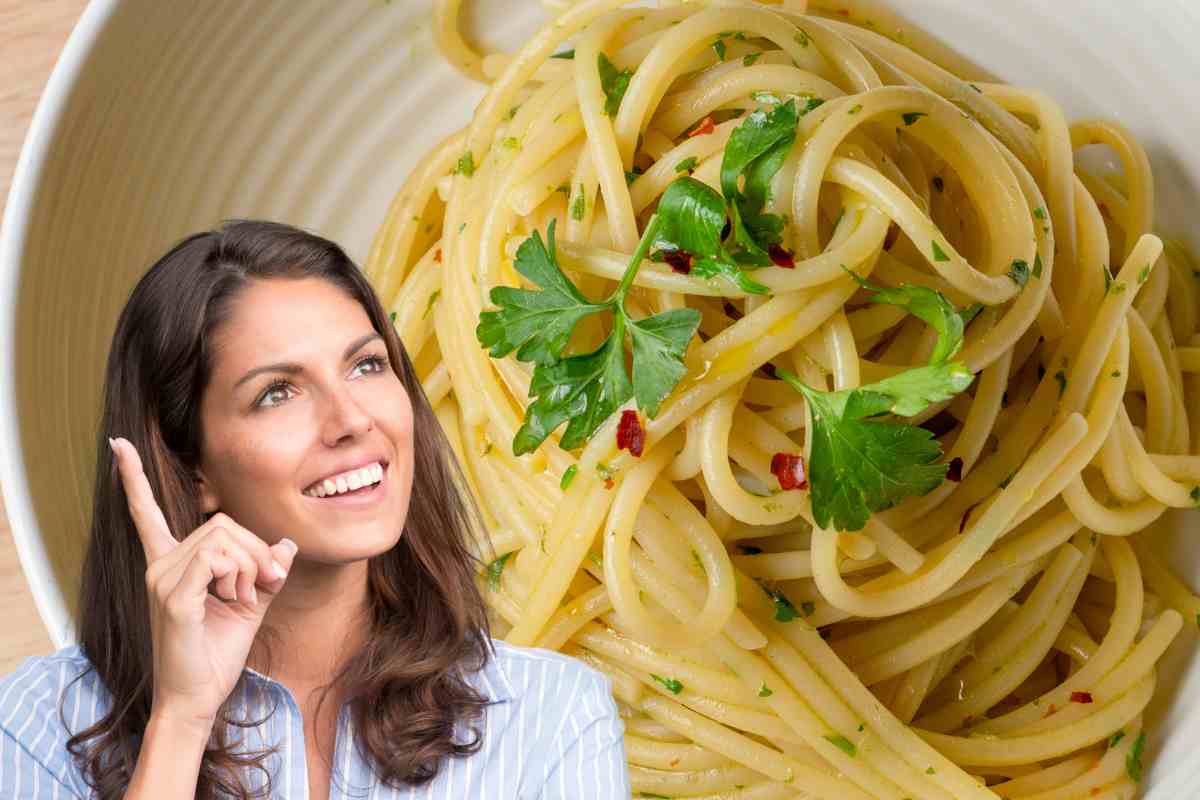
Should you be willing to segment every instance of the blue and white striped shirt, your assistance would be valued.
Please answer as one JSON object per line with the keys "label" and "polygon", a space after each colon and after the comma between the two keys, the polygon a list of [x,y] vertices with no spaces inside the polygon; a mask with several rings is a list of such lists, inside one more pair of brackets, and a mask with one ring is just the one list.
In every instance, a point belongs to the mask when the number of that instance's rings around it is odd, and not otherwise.
{"label": "blue and white striped shirt", "polygon": [[[483,670],[465,675],[468,682],[490,701],[477,725],[483,747],[471,756],[445,759],[435,779],[425,786],[396,790],[375,780],[372,769],[354,746],[348,705],[341,706],[329,800],[447,799],[542,800],[585,798],[629,800],[631,792],[623,744],[624,727],[611,692],[611,678],[577,659],[548,649],[515,646],[494,638],[495,655]],[[16,671],[0,679],[0,799],[52,800],[94,797],[66,746],[69,737],[94,723],[107,712],[111,699],[94,670],[75,682],[71,682],[91,665],[76,644],[50,655],[27,658]],[[277,701],[276,712],[258,728],[242,730],[230,726],[231,742],[245,735],[247,748],[257,750],[279,744],[279,752],[263,761],[272,776],[272,798],[291,800],[308,796],[303,720],[294,696],[284,685],[248,668],[233,718],[261,719]],[[266,783],[261,770],[249,769],[242,777],[254,790]],[[470,742],[474,736],[460,726],[455,741]]]}

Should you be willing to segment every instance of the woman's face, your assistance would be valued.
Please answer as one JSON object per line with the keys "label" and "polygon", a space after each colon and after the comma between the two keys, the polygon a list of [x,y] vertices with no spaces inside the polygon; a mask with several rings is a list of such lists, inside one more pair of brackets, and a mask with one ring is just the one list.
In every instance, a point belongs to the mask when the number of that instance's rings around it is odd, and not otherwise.
{"label": "woman's face", "polygon": [[[230,320],[215,333],[213,376],[200,403],[204,435],[198,487],[205,512],[222,511],[270,544],[288,536],[299,545],[298,559],[341,565],[385,552],[397,543],[407,513],[413,476],[413,416],[409,396],[391,366],[384,340],[375,332],[366,311],[340,289],[318,278],[256,280],[235,299]],[[309,490],[319,481],[377,463],[383,467],[383,480],[368,493],[317,498]]]}

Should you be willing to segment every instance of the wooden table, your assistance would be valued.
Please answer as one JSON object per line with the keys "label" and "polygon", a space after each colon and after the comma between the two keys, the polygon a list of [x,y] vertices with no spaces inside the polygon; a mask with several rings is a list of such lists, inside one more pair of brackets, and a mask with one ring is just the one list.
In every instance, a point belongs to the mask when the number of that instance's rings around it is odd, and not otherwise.
{"label": "wooden table", "polygon": [[[86,0],[0,0],[0,75],[4,76],[0,84],[0,196],[7,207],[8,192],[18,157],[35,108],[64,44],[86,5]],[[38,614],[19,562],[8,520],[0,502],[0,607],[4,624],[0,626],[0,675],[13,671],[27,656],[47,654],[53,651],[53,646]]]}

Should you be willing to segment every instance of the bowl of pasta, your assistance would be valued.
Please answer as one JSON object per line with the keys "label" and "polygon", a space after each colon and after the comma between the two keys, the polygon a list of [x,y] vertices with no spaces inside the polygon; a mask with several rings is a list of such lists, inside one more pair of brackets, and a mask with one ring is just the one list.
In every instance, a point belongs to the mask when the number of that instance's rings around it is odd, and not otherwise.
{"label": "bowl of pasta", "polygon": [[1146,9],[1083,3],[820,0],[677,2],[274,2],[212,5],[170,0],[93,0],[57,64],[21,155],[2,231],[1,485],[24,569],[54,643],[67,645],[87,517],[106,338],[133,282],[174,240],[233,216],[282,219],[341,242],[377,289],[459,454],[499,555],[480,575],[498,638],[571,654],[613,678],[635,797],[1179,798],[1200,796],[1200,773],[1190,745],[1200,736],[1200,545],[1200,236],[1191,220],[1200,189],[1188,79],[1199,70],[1200,11],[1179,2]]}

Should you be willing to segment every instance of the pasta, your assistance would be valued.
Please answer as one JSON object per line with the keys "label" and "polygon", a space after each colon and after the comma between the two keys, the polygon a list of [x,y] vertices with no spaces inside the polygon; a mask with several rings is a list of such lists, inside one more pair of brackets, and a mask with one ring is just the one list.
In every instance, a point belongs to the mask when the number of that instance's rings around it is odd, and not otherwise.
{"label": "pasta", "polygon": [[[1137,792],[1158,661],[1200,602],[1155,551],[1156,528],[1168,510],[1200,506],[1200,273],[1184,247],[1153,232],[1153,181],[1143,148],[1119,123],[1068,120],[1044,92],[990,81],[922,31],[866,2],[668,2],[649,9],[618,0],[548,3],[555,16],[515,54],[477,54],[458,32],[459,1],[439,1],[435,32],[449,60],[491,86],[469,125],[434,149],[392,202],[364,267],[385,302],[478,499],[496,557],[479,578],[501,636],[514,643],[564,651],[608,674],[626,723],[626,749],[635,796],[771,798],[1126,798]],[[527,268],[546,235],[546,250],[584,300],[620,296],[611,327],[586,308],[559,334],[573,355],[615,342],[602,387],[578,395],[532,446],[522,446],[563,352],[489,354],[480,337],[502,287],[534,288]],[[870,459],[840,461],[837,482],[820,469],[842,433],[937,446],[936,457],[879,469],[879,483],[934,478],[864,509],[838,498]],[[624,328],[651,318],[696,321],[674,376],[651,397],[647,356],[634,337],[633,385],[610,410],[602,393],[627,381]],[[880,389],[935,374],[954,385],[909,407]],[[709,256],[700,251],[704,220],[678,223],[711,196],[719,203]],[[1120,170],[1091,169],[1086,149],[1113,154]],[[524,341],[551,341],[550,322],[528,326]],[[853,420],[846,407],[883,398],[884,405]],[[655,374],[672,376],[665,333]],[[776,143],[740,156],[769,132]]]}

